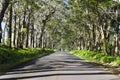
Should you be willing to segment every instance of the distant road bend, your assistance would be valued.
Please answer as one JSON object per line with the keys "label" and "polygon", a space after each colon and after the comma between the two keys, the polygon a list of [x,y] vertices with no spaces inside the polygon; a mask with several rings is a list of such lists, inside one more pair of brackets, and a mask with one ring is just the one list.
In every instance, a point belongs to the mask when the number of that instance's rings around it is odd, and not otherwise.
{"label": "distant road bend", "polygon": [[0,80],[120,80],[117,76],[112,74],[109,72],[104,70],[98,66],[92,64],[84,61],[85,60],[80,59],[77,57],[71,54],[64,52],[57,52],[52,54],[38,59],[30,62],[24,65],[20,66],[17,68],[10,71],[5,74],[0,76]]}

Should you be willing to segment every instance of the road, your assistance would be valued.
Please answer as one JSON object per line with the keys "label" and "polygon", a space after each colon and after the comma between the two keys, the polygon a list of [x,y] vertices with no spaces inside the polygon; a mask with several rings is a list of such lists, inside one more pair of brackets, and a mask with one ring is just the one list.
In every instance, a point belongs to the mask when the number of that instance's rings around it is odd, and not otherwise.
{"label": "road", "polygon": [[108,71],[103,70],[103,69],[98,66],[85,61],[71,54],[69,54],[65,52],[57,52],[52,54],[38,59],[25,64],[25,65],[20,66],[15,69],[12,70],[8,72],[3,75],[0,76],[0,80],[120,80],[117,76],[112,74]]}

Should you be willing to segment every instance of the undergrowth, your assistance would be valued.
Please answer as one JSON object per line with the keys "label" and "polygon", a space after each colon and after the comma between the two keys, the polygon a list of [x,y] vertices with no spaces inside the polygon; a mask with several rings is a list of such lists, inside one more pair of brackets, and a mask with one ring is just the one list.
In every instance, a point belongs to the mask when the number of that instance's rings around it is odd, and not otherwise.
{"label": "undergrowth", "polygon": [[32,48],[18,49],[12,49],[5,47],[0,47],[0,72],[2,72],[14,67],[17,65],[18,65],[31,60],[44,56],[54,52],[53,50],[45,49]]}
{"label": "undergrowth", "polygon": [[77,50],[73,50],[72,52],[71,50],[71,53],[76,55],[77,56],[86,60],[91,61],[102,63],[106,63],[113,66],[120,66],[120,57],[111,56],[107,55],[102,54],[104,53],[90,51],[88,50],[79,50],[81,51]]}

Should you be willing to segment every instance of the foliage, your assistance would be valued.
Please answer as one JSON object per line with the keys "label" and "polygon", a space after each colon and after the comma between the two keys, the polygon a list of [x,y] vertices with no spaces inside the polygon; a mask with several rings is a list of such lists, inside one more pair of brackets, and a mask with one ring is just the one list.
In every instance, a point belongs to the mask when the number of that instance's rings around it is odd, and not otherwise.
{"label": "foliage", "polygon": [[68,26],[74,26],[73,31],[76,34],[73,34],[74,38],[71,38],[71,43],[70,41],[68,45],[69,45],[71,49],[73,46],[73,49],[85,49],[95,51],[99,50],[103,50],[104,52],[104,54],[111,55],[115,56],[115,55],[119,56],[120,52],[119,54],[120,46],[119,41],[120,37],[119,30],[120,32],[119,24],[120,26],[119,22],[120,22],[118,18],[119,18],[119,5],[118,7],[119,2],[120,1],[116,2],[112,0],[108,0],[104,1],[100,0],[101,1],[95,0],[68,0],[69,13],[67,15],[67,23],[71,25]]}
{"label": "foliage", "polygon": [[[107,54],[115,56],[119,56],[120,55],[119,51],[120,47],[119,40],[120,36],[119,31],[120,31],[119,24],[120,20],[119,7],[119,2],[118,2],[111,0],[101,1],[103,0],[97,1],[99,0],[30,0],[32,1],[24,0],[13,0],[8,4],[12,6],[12,7],[8,6],[7,9],[6,13],[4,13],[5,17],[4,21],[3,21],[6,25],[6,33],[11,34],[11,38],[7,39],[8,40],[4,39],[3,43],[9,43],[7,44],[11,46],[9,47],[17,47],[21,48],[26,47],[36,47],[45,48],[43,47],[50,48],[58,48],[60,47],[68,49],[86,49],[94,51],[100,50],[104,50],[104,54]],[[10,32],[10,28],[8,28],[8,25],[11,25],[12,30]],[[7,35],[2,38],[7,38]],[[11,19],[9,13],[11,13]],[[12,8],[12,11],[9,9]],[[7,22],[10,21],[9,23]]]}
{"label": "foliage", "polygon": [[[41,55],[43,55],[38,53],[46,52],[46,50],[41,50],[29,48],[28,50],[28,47],[35,47],[44,48],[57,49],[62,47],[63,48],[68,50],[73,49],[78,49],[83,51],[75,51],[77,55],[82,57],[86,59],[113,64],[119,65],[119,58],[113,57],[114,56],[120,56],[120,29],[119,25],[120,19],[120,13],[119,15],[120,6],[119,2],[116,2],[112,0],[4,0],[0,1],[1,6],[0,15],[0,44],[3,39],[4,44],[6,44],[11,48],[13,47],[22,48],[26,47],[26,49],[10,49],[4,45],[4,49],[1,45],[0,48],[0,64],[9,65],[8,63],[19,62],[25,61],[30,59],[35,56]],[[1,22],[5,23],[5,27],[4,31],[2,31]],[[95,52],[92,51],[99,51],[104,51],[103,53]],[[91,50],[90,51],[82,50],[83,49]],[[4,36],[2,36],[3,34],[4,32]],[[3,19],[4,16],[4,21]],[[107,55],[112,55],[110,56]]]}
{"label": "foliage", "polygon": [[6,41],[8,47],[10,44],[10,38],[9,39],[8,37]]}
{"label": "foliage", "polygon": [[27,61],[29,61],[37,58],[40,57],[47,55],[54,52],[54,51],[46,49],[32,48],[18,49],[13,49],[1,47],[0,50],[0,71],[3,71],[17,65]]}
{"label": "foliage", "polygon": [[111,56],[107,55],[102,54],[104,53],[90,51],[86,50],[79,50],[81,51],[77,50],[70,51],[72,52],[70,53],[74,54],[79,57],[85,59],[89,61],[93,61],[103,63],[107,63],[114,66],[120,66],[120,57]]}

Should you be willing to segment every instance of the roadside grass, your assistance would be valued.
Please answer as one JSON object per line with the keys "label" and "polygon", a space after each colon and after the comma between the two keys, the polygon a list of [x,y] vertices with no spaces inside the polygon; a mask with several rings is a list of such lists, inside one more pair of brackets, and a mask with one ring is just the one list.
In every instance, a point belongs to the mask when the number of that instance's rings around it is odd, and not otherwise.
{"label": "roadside grass", "polygon": [[32,48],[18,49],[12,49],[4,47],[0,47],[0,72],[3,72],[8,70],[16,66],[29,61],[42,57],[50,54],[54,52],[53,50],[46,49]]}
{"label": "roadside grass", "polygon": [[87,50],[74,50],[72,51],[71,52],[71,53],[83,59],[90,61],[99,63],[103,63],[104,65],[104,63],[112,66],[116,66],[119,67],[120,65],[120,57],[111,56],[107,55],[102,54],[104,53],[99,52],[95,52]]}

